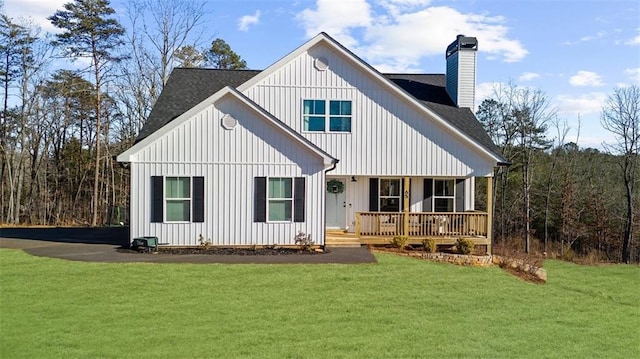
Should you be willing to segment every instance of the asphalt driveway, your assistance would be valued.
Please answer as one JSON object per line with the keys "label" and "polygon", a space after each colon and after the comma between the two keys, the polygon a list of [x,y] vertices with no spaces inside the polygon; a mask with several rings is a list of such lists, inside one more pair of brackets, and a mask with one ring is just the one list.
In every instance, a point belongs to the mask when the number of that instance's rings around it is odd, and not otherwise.
{"label": "asphalt driveway", "polygon": [[34,228],[0,229],[0,248],[20,249],[32,255],[78,261],[97,262],[118,262],[122,263],[131,262],[170,263],[253,263],[274,264],[297,263],[339,263],[344,264],[373,263],[377,262],[373,255],[366,247],[354,248],[328,248],[328,253],[309,255],[257,255],[253,256],[241,255],[182,254],[184,255],[164,254],[134,253],[127,251],[118,251],[127,240],[122,238],[122,233],[128,233],[120,228],[115,230],[90,228],[83,231],[77,229],[63,228]]}

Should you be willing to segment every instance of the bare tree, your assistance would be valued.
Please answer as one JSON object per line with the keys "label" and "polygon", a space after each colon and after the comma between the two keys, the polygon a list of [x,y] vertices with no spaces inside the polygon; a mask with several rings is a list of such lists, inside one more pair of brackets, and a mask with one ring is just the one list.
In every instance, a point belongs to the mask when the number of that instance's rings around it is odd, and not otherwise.
{"label": "bare tree", "polygon": [[546,187],[546,191],[544,215],[544,252],[547,252],[549,237],[550,206],[552,195],[554,172],[558,162],[558,158],[560,154],[564,149],[565,141],[569,128],[565,120],[562,122],[557,118],[552,121],[552,126],[556,129],[557,135],[556,139],[557,143],[555,149],[552,153],[552,158],[551,167],[548,173]]}
{"label": "bare tree", "polygon": [[[200,25],[205,14],[205,2],[198,0],[131,0],[129,11],[132,18],[141,17],[140,25],[145,38],[149,41],[154,51],[147,54],[153,58],[158,59],[158,75],[161,80],[162,86],[164,86],[174,65],[176,51],[189,43],[197,43],[198,34],[194,34]],[[189,38],[195,35],[195,39]]]}
{"label": "bare tree", "polygon": [[[32,98],[35,85],[40,79],[41,72],[49,60],[50,46],[44,42],[40,34],[40,29],[32,23],[21,20],[17,22],[5,15],[0,15],[0,81],[3,85],[3,104],[0,116],[0,182],[1,199],[0,203],[2,218],[10,223],[18,223],[23,205],[23,188],[27,185],[25,173],[29,168],[33,168],[33,163],[28,163],[29,159],[28,150],[30,146],[30,135],[32,131],[33,103]],[[10,95],[14,97],[14,101],[9,100]],[[9,195],[5,203],[5,193]]]}
{"label": "bare tree", "polygon": [[640,87],[635,86],[616,88],[605,104],[601,116],[601,122],[604,128],[615,135],[616,143],[606,145],[607,150],[618,156],[625,191],[626,213],[624,224],[623,236],[622,259],[625,263],[629,263],[631,259],[631,245],[633,240],[634,208],[635,187],[637,180],[637,173],[639,164],[640,134]]}

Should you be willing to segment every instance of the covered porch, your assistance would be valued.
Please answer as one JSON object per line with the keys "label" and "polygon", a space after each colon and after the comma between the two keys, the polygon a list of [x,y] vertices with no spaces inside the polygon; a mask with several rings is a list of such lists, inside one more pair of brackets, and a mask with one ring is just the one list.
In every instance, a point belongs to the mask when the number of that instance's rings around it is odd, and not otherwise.
{"label": "covered porch", "polygon": [[[411,178],[405,177],[400,179],[403,189],[398,198],[402,204],[399,211],[363,211],[362,206],[351,213],[351,226],[346,229],[336,228],[327,228],[326,237],[326,245],[333,246],[383,245],[389,243],[395,236],[406,236],[408,244],[419,245],[426,239],[433,239],[437,246],[453,246],[459,238],[469,239],[477,246],[482,246],[486,249],[487,253],[491,253],[491,213],[484,211],[469,210],[456,203],[452,211],[433,210],[429,211],[419,211],[420,197],[425,197],[424,192],[419,195],[417,200],[412,200],[412,191],[409,191]],[[493,181],[489,178],[487,182],[487,208],[492,208]],[[338,202],[348,208],[352,205],[348,198],[343,202]],[[428,208],[438,209],[437,205]],[[368,188],[370,195],[372,186]],[[464,209],[456,211],[457,207]],[[352,181],[351,185],[357,184]]]}

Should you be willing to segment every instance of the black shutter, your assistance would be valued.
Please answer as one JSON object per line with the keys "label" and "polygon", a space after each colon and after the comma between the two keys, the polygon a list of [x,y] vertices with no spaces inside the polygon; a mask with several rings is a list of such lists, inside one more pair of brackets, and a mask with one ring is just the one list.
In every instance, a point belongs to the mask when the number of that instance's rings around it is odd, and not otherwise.
{"label": "black shutter", "polygon": [[369,198],[369,211],[372,212],[378,212],[379,210],[379,187],[378,183],[379,179],[377,178],[370,178],[369,181],[369,191],[370,189]]}
{"label": "black shutter", "polygon": [[163,183],[164,179],[163,176],[151,176],[151,223],[159,223],[163,222]]}
{"label": "black shutter", "polygon": [[193,177],[193,188],[192,209],[193,215],[192,222],[204,222],[204,177]]}
{"label": "black shutter", "polygon": [[294,222],[305,222],[305,177],[296,177],[294,180],[294,212],[293,216]]}
{"label": "black shutter", "polygon": [[464,204],[465,180],[463,179],[456,179],[455,201],[456,201],[454,210],[457,212],[460,212],[464,211]]}
{"label": "black shutter", "polygon": [[425,178],[423,182],[423,212],[432,212],[433,210],[432,202],[433,192],[433,179]]}
{"label": "black shutter", "polygon": [[267,181],[266,177],[254,177],[254,222],[266,222],[267,198]]}

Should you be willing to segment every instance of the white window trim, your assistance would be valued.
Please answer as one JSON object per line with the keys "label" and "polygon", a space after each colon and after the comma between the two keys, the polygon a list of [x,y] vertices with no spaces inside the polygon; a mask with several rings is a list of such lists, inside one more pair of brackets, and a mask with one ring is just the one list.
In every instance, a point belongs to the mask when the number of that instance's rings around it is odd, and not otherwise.
{"label": "white window trim", "polygon": [[[318,134],[322,133],[341,134],[351,134],[353,130],[353,100],[337,99],[322,99],[302,98],[302,125],[301,129],[303,133]],[[350,115],[330,115],[330,107],[331,101],[350,102],[352,110]],[[304,113],[304,101],[323,101],[325,106],[325,115],[307,114]],[[349,118],[351,126],[351,131],[330,131],[330,125],[331,117]],[[305,129],[305,116],[314,117],[324,117],[324,131],[313,131]]]}
{"label": "white window trim", "polygon": [[[432,202],[432,206],[433,212],[437,212],[436,209],[436,199],[452,199],[453,206],[453,212],[456,212],[456,182],[455,178],[441,178],[437,179],[434,177],[432,187],[433,185],[432,191],[433,195]],[[449,196],[441,195],[436,194],[436,181],[453,181],[453,195]],[[438,212],[441,213],[452,213],[450,212]]]}
{"label": "white window trim", "polygon": [[[192,223],[193,215],[192,211],[193,191],[193,176],[164,176],[163,204],[165,208],[164,213],[164,223]],[[189,178],[189,198],[167,198],[167,180],[170,178]],[[168,201],[189,201],[189,219],[185,221],[183,220],[178,221],[168,220]]]}
{"label": "white window trim", "polygon": [[[294,206],[295,206],[294,196],[295,192],[295,178],[287,176],[275,176],[271,177],[267,177],[266,200],[266,223],[294,223],[295,210]],[[291,198],[271,198],[269,194],[269,183],[270,179],[287,179],[291,180]],[[291,220],[271,220],[269,206],[271,201],[291,201]]]}
{"label": "white window trim", "polygon": [[[397,198],[398,200],[398,213],[402,212],[402,207],[401,202],[403,198],[402,197],[403,193],[402,192],[402,180],[397,178],[379,178],[378,183],[378,206],[379,212],[383,212],[382,209],[382,198],[386,199]],[[398,196],[383,196],[381,193],[382,185],[382,181],[384,180],[393,180],[398,181],[399,191],[399,192]]]}

